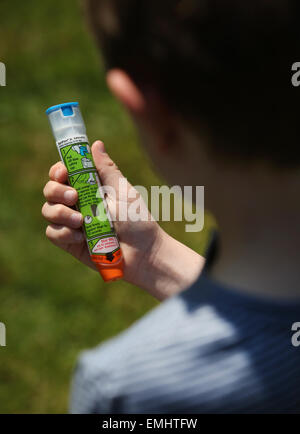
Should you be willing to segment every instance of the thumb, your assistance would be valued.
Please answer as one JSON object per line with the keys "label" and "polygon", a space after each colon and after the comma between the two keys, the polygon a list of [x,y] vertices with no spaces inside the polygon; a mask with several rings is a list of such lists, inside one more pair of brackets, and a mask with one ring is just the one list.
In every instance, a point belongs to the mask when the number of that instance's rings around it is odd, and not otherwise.
{"label": "thumb", "polygon": [[103,142],[97,140],[92,146],[92,153],[95,165],[97,170],[103,187],[106,194],[106,198],[109,210],[113,220],[118,220],[119,210],[116,203],[122,202],[127,204],[128,200],[128,192],[132,186],[128,182],[106,151]]}
{"label": "thumb", "polygon": [[113,187],[117,189],[118,187],[119,179],[123,176],[117,166],[106,152],[105,147],[103,141],[98,140],[92,144],[92,153],[95,165],[103,185],[108,185]]}

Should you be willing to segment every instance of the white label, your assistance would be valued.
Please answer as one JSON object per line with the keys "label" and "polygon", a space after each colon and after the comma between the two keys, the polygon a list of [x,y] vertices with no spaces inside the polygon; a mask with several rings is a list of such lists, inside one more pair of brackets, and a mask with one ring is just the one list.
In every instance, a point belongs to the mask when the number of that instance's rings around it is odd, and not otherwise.
{"label": "white label", "polygon": [[106,238],[100,239],[94,247],[92,251],[92,253],[102,253],[104,254],[109,253],[115,250],[120,246],[116,237],[108,237]]}

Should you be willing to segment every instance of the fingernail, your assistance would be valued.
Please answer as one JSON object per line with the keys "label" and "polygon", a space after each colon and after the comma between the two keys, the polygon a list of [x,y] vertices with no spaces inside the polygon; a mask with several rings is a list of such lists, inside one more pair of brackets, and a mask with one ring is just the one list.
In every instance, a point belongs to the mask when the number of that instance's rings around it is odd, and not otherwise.
{"label": "fingernail", "polygon": [[55,173],[55,179],[58,180],[60,179],[62,172],[62,170],[61,169],[57,169],[57,171]]}
{"label": "fingernail", "polygon": [[65,190],[64,197],[67,202],[73,202],[76,198],[76,192],[72,190],[67,190],[66,192]]}
{"label": "fingernail", "polygon": [[71,215],[71,219],[74,225],[80,225],[82,222],[82,215],[79,213],[74,213]]}
{"label": "fingernail", "polygon": [[81,231],[77,231],[74,236],[75,240],[76,241],[80,242],[83,241],[83,233]]}

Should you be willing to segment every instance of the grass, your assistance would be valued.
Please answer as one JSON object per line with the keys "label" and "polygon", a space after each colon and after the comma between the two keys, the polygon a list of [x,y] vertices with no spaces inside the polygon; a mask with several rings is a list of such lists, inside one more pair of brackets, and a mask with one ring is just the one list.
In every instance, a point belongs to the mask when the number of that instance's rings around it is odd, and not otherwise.
{"label": "grass", "polygon": [[[139,146],[133,126],[125,112],[106,89],[103,69],[92,40],[87,31],[79,6],[72,0],[44,0],[40,2],[29,0],[25,2],[7,2],[1,6],[0,59],[7,66],[7,87],[0,87],[0,138],[1,146],[0,175],[1,202],[0,213],[0,321],[5,323],[7,330],[7,347],[0,347],[0,413],[55,413],[67,411],[70,378],[78,353],[107,339],[123,330],[156,305],[156,301],[138,288],[123,282],[104,285],[97,274],[78,263],[74,259],[50,244],[44,236],[45,225],[40,212],[43,201],[42,192],[50,165],[57,161],[57,154],[44,111],[48,106],[70,100],[80,101],[91,140],[100,138],[104,140],[111,155],[132,183],[146,186],[157,185],[160,181]],[[207,215],[205,229],[200,235],[186,234],[179,223],[164,223],[164,229],[199,252],[204,252],[212,219]]]}

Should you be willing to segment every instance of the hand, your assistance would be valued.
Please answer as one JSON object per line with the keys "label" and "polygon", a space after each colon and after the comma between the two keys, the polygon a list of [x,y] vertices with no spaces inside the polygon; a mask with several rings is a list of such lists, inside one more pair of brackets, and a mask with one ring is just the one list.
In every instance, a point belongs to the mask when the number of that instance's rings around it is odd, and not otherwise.
{"label": "hand", "polygon": [[[71,208],[76,204],[78,197],[76,190],[67,185],[67,169],[61,161],[51,167],[49,174],[50,178],[44,189],[44,195],[47,201],[42,208],[42,214],[50,223],[46,230],[47,237],[56,245],[74,256],[85,264],[96,270],[95,266],[90,257],[82,229],[83,218],[80,213]],[[128,221],[115,221],[114,226],[119,238],[124,257],[125,266],[124,271],[124,278],[128,281],[135,284],[140,280],[138,276],[141,272],[141,264],[153,254],[158,244],[162,230],[156,222],[150,220],[150,215],[147,208],[146,212],[149,216],[149,221],[132,222]],[[119,193],[119,179],[122,178],[127,184],[127,192],[132,187],[123,176],[106,152],[102,142],[98,141],[91,147],[94,161],[103,185],[107,185],[114,188],[117,196],[107,194],[106,200],[110,211],[119,209],[115,200],[126,202],[127,209],[134,198],[130,199]],[[139,194],[135,189],[137,198]]]}
{"label": "hand", "polygon": [[[156,222],[152,220],[145,203],[140,201],[144,213],[149,216],[148,221],[119,221],[117,213],[114,224],[124,256],[124,279],[131,283],[143,288],[158,298],[162,299],[182,289],[195,278],[203,266],[203,258],[193,251],[167,235]],[[44,195],[47,201],[43,206],[42,213],[46,220],[50,223],[46,230],[47,237],[57,246],[71,254],[83,263],[96,270],[95,266],[90,257],[86,242],[82,231],[83,217],[79,212],[72,209],[78,199],[76,190],[67,185],[67,171],[63,163],[59,162],[51,167],[49,174],[50,178],[44,189]],[[114,215],[114,210],[119,209],[118,205],[122,201],[122,206],[128,209],[130,203],[139,197],[139,193],[135,189],[136,197],[130,198],[123,192],[119,192],[119,181],[121,177],[127,184],[126,192],[132,188],[105,150],[104,145],[101,141],[96,141],[91,148],[95,164],[103,185],[113,187],[117,194],[113,195],[108,194],[106,199],[110,212]],[[186,264],[193,270],[186,276]]]}

